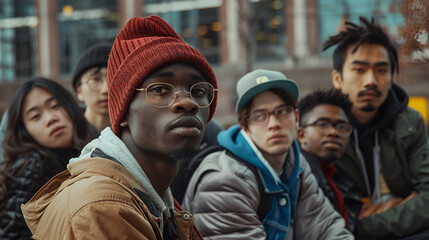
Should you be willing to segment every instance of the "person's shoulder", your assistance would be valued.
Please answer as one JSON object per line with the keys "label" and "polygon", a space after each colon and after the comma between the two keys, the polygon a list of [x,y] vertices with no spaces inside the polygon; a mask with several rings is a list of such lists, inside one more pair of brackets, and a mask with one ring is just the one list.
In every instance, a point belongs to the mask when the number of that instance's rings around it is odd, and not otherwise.
{"label": "person's shoulder", "polygon": [[[93,230],[107,222],[116,222],[120,224],[125,221],[119,219],[132,219],[138,221],[142,224],[148,223],[146,216],[149,216],[149,211],[143,202],[132,188],[121,183],[120,177],[100,174],[90,174],[91,171],[76,175],[71,175],[69,171],[65,171],[53,178],[44,186],[39,191],[31,200],[22,207],[23,211],[26,216],[40,215],[39,217],[40,221],[34,221],[31,225],[33,230],[37,229],[41,235],[47,234],[60,235],[82,231],[87,228],[81,226],[88,224],[93,224]],[[41,225],[55,226],[54,230],[45,232],[45,228],[37,227]],[[149,225],[147,229],[151,229]]]}
{"label": "person's shoulder", "polygon": [[413,123],[418,122],[422,122],[423,124],[423,117],[420,112],[410,107],[406,107],[403,111],[398,114],[397,118],[402,120],[403,121],[408,121]]}
{"label": "person's shoulder", "polygon": [[254,193],[258,191],[258,185],[256,173],[251,170],[248,166],[234,157],[229,155],[226,150],[213,153],[207,156],[193,175],[187,189],[188,200],[184,200],[189,202],[189,199],[193,199],[197,192],[203,192],[213,194],[230,192],[234,192],[234,194],[244,194],[250,196],[249,192]]}
{"label": "person's shoulder", "polygon": [[81,174],[68,177],[60,186],[52,201],[52,205],[56,206],[60,209],[66,209],[70,213],[76,213],[87,207],[98,205],[116,205],[118,204],[133,205],[136,201],[137,196],[134,192],[134,190],[125,184],[123,179],[119,176],[109,176],[95,173],[88,171]]}
{"label": "person's shoulder", "polygon": [[243,174],[241,173],[246,172],[249,168],[248,164],[244,164],[245,161],[236,156],[231,152],[225,149],[219,150],[209,154],[205,157],[200,165],[200,168],[205,170],[216,170],[221,172],[230,173],[236,173]]}
{"label": "person's shoulder", "polygon": [[[44,159],[43,158],[39,153],[35,151],[31,151],[31,152],[24,154],[22,154],[18,155],[11,165],[10,169],[12,170],[10,171],[14,171],[17,169],[21,169],[20,172],[28,172],[26,171],[32,172],[39,169]],[[24,167],[24,169],[21,168]]]}
{"label": "person's shoulder", "polygon": [[424,120],[422,115],[416,110],[410,107],[406,107],[405,109],[398,114],[395,120],[393,125],[391,125],[393,131],[397,133],[398,136],[407,135],[417,133],[418,129],[424,126]]}
{"label": "person's shoulder", "polygon": [[232,180],[237,181],[252,182],[248,184],[252,184],[257,181],[255,174],[244,161],[241,160],[237,157],[225,149],[211,153],[205,157],[193,175],[189,185],[194,185],[198,183],[205,182],[206,184],[209,182],[213,185],[223,185],[227,182],[231,182]]}

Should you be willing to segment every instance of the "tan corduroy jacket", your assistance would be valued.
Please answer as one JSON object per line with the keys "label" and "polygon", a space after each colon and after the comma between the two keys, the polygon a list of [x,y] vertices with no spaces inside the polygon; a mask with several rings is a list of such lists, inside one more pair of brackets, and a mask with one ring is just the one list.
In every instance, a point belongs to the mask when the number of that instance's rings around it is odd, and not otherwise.
{"label": "tan corduroy jacket", "polygon": [[[146,192],[131,174],[121,165],[111,160],[100,158],[89,158],[73,163],[68,166],[69,171],[65,171],[55,176],[34,195],[31,200],[21,207],[26,221],[33,234],[33,239],[163,239],[158,223],[162,220],[150,213],[147,205],[139,196],[135,189]],[[178,239],[203,239],[195,227],[191,215],[175,208],[175,216],[177,227]]]}

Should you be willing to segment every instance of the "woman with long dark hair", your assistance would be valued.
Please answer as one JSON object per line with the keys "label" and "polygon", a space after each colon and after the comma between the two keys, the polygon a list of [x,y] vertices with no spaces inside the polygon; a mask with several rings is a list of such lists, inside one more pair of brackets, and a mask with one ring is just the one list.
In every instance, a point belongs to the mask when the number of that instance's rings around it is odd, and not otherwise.
{"label": "woman with long dark hair", "polygon": [[89,125],[77,103],[70,93],[63,87],[54,81],[42,78],[35,78],[21,85],[14,94],[8,107],[8,117],[7,128],[2,146],[4,151],[4,161],[0,163],[0,239],[29,239],[31,234],[24,220],[19,206],[30,199],[51,177],[65,170],[70,158],[78,156],[81,150],[91,139],[89,131]]}

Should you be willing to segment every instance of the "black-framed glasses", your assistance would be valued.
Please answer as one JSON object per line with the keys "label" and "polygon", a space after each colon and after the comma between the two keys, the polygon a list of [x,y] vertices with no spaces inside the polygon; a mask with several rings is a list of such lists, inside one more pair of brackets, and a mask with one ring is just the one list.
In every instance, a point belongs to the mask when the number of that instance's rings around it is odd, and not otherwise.
{"label": "black-framed glasses", "polygon": [[327,120],[320,119],[312,123],[302,126],[304,128],[311,126],[314,126],[319,132],[323,134],[327,134],[334,127],[339,135],[346,136],[350,136],[350,133],[351,135],[353,129],[352,125],[343,122],[333,123]]}
{"label": "black-framed glasses", "polygon": [[276,108],[272,111],[270,112],[266,110],[259,110],[249,114],[248,117],[249,121],[258,124],[262,124],[267,122],[271,114],[272,114],[279,120],[285,120],[292,116],[295,111],[294,107],[290,106],[291,105],[287,105],[285,106],[281,106]]}
{"label": "black-framed glasses", "polygon": [[146,88],[139,88],[135,91],[145,91],[146,98],[149,103],[153,106],[159,108],[165,108],[170,106],[177,98],[180,92],[184,92],[201,108],[205,108],[209,106],[212,102],[214,98],[214,95],[217,90],[210,83],[204,82],[194,83],[196,84],[192,85],[189,91],[176,91],[175,87],[168,83],[159,82],[155,83],[151,83]]}

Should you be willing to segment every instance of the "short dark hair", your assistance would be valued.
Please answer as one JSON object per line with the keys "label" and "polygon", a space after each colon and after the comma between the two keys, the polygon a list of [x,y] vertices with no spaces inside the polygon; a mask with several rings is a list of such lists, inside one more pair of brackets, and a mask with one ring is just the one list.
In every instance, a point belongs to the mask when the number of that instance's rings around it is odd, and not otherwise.
{"label": "short dark hair", "polygon": [[340,90],[332,88],[327,90],[320,89],[313,92],[309,94],[303,98],[298,102],[298,107],[300,114],[300,125],[304,124],[304,119],[306,115],[319,105],[326,104],[334,105],[340,107],[346,114],[351,107],[351,103],[349,100],[347,95],[343,95]]}
{"label": "short dark hair", "polygon": [[[248,115],[250,114],[250,110],[252,102],[253,102],[254,98],[249,101],[239,110],[238,115],[238,122],[240,126],[244,129],[248,129]],[[281,98],[286,104],[291,106],[295,108],[297,107],[297,104],[294,98],[291,93],[283,89],[279,89],[276,88],[267,90],[275,94]]]}
{"label": "short dark hair", "polygon": [[338,71],[341,75],[343,65],[345,61],[347,48],[353,44],[357,44],[352,51],[354,54],[362,44],[378,44],[384,47],[388,53],[391,66],[391,74],[395,72],[399,73],[398,55],[395,47],[387,35],[382,29],[382,28],[374,23],[374,17],[370,21],[361,16],[359,19],[361,23],[361,27],[349,21],[346,22],[346,30],[330,37],[323,45],[323,51],[334,45],[338,45],[333,54],[333,59],[334,69]]}

